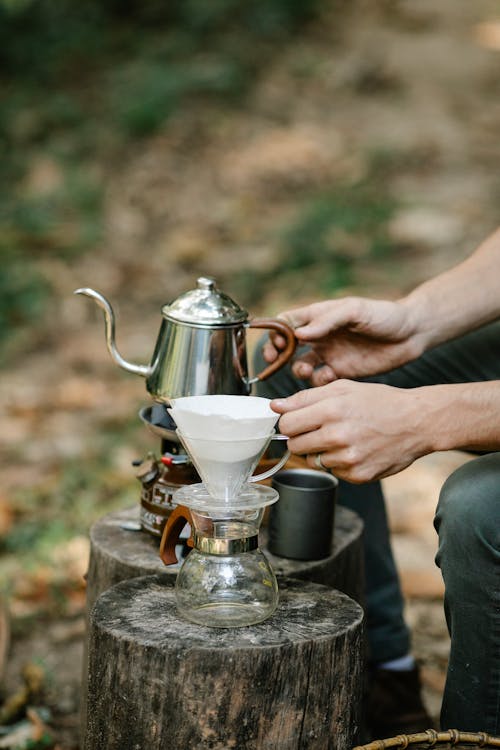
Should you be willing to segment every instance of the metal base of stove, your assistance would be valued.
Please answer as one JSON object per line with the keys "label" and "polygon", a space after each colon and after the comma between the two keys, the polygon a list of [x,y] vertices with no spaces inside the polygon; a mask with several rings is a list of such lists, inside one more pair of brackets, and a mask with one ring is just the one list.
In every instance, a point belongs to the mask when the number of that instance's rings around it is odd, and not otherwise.
{"label": "metal base of stove", "polygon": [[[160,538],[171,512],[176,505],[172,500],[173,493],[183,486],[199,482],[199,477],[189,457],[185,452],[178,439],[175,425],[164,404],[155,404],[143,408],[139,413],[140,419],[154,435],[161,438],[161,458],[157,459],[153,453],[149,453],[145,460],[136,463],[136,476],[141,483],[140,506],[140,519],[142,528],[149,533]],[[180,538],[188,538],[189,534],[185,529]]]}

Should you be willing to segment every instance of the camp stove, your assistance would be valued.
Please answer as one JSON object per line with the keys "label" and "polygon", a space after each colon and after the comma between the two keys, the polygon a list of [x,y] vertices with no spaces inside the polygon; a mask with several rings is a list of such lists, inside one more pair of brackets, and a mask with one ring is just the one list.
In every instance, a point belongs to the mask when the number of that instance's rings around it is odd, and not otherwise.
{"label": "camp stove", "polygon": [[199,476],[190,458],[178,438],[174,421],[163,404],[154,404],[150,407],[144,407],[139,413],[140,418],[152,433],[160,438],[160,458],[151,451],[144,459],[134,463],[137,477],[141,484],[140,501],[140,519],[142,529],[161,538],[165,524],[176,504],[173,500],[173,493],[184,486],[199,482]]}

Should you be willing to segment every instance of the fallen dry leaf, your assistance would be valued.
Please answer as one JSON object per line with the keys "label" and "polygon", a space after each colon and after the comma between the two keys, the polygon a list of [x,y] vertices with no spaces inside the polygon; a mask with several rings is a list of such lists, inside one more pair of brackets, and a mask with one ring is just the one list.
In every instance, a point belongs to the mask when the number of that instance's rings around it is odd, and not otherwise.
{"label": "fallen dry leaf", "polygon": [[440,573],[437,568],[426,570],[400,570],[401,585],[405,596],[412,598],[439,599],[443,597],[444,593],[444,584]]}
{"label": "fallen dry leaf", "polygon": [[493,21],[489,21],[478,24],[474,27],[474,36],[479,45],[485,48],[495,50],[500,50],[500,20]]}
{"label": "fallen dry leaf", "polygon": [[0,538],[5,537],[11,528],[13,523],[14,517],[14,512],[11,504],[7,496],[2,493],[0,496]]}

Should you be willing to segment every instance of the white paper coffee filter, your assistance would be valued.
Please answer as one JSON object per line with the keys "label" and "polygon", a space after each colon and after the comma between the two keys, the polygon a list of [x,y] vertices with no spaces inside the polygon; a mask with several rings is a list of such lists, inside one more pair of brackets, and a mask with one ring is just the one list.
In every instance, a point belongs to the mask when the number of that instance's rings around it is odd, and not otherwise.
{"label": "white paper coffee filter", "polygon": [[244,482],[246,482],[258,462],[270,439],[270,436],[236,440],[215,440],[204,438],[195,438],[181,434],[181,439],[209,492],[213,497],[229,499],[237,496]]}
{"label": "white paper coffee filter", "polygon": [[194,438],[183,433],[182,438],[184,443],[192,457],[200,464],[207,464],[209,472],[211,463],[234,463],[254,460],[256,456],[260,458],[261,453],[263,452],[269,441],[269,436],[265,436],[251,439],[233,440],[213,440],[205,438]]}
{"label": "white paper coffee filter", "polygon": [[215,440],[251,439],[257,437],[270,435],[280,416],[270,409],[270,400],[261,397],[230,395],[205,395],[173,399],[168,410],[181,432],[187,436],[208,438]]}

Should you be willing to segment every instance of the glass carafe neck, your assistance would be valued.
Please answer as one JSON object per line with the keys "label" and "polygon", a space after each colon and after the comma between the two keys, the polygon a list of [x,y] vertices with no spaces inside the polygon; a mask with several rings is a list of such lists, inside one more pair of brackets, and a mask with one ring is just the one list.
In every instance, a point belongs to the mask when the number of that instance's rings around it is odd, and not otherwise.
{"label": "glass carafe neck", "polygon": [[243,537],[236,539],[205,537],[195,532],[194,537],[194,547],[200,552],[204,554],[228,556],[232,556],[253,551],[258,549],[258,535]]}
{"label": "glass carafe neck", "polygon": [[204,554],[227,555],[233,555],[251,551],[258,548],[258,531],[263,512],[259,509],[244,513],[244,518],[217,518],[211,518],[193,511],[193,520],[195,528],[194,535],[194,547]]}

